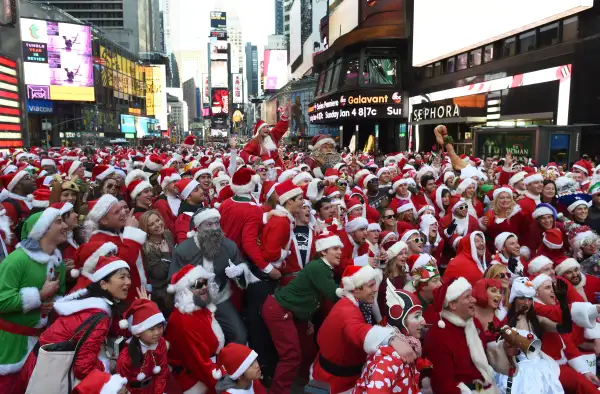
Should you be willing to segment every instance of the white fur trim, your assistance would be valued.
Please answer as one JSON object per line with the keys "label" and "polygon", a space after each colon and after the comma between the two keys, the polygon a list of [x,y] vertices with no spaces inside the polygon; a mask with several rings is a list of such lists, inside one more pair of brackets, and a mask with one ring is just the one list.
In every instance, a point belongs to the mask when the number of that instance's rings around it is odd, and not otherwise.
{"label": "white fur trim", "polygon": [[174,284],[172,288],[176,293],[181,291],[188,290],[193,283],[198,279],[202,278],[209,279],[214,278],[215,274],[207,272],[201,265],[197,265],[185,275],[175,284]]}
{"label": "white fur trim", "polygon": [[102,219],[115,203],[118,203],[118,200],[113,196],[109,194],[104,194],[106,195],[101,196],[87,216],[87,219],[97,223]]}
{"label": "white fur trim", "polygon": [[142,192],[147,189],[152,189],[152,185],[148,182],[146,181],[142,181],[134,188],[130,194],[131,199],[133,200]]}
{"label": "white fur trim", "polygon": [[162,313],[158,313],[151,316],[142,322],[136,325],[131,325],[130,331],[135,335],[140,334],[145,331],[157,325],[157,324],[165,322],[165,318]]}
{"label": "white fur trim", "polygon": [[80,162],[82,161],[76,160],[71,164],[67,173],[67,174],[70,178],[78,168],[84,163]]}
{"label": "white fur trim", "polygon": [[121,389],[127,384],[127,379],[119,375],[112,375],[107,383],[101,388],[100,394],[118,394]]}
{"label": "white fur trim", "polygon": [[373,326],[367,333],[364,340],[363,345],[363,349],[367,355],[374,354],[382,343],[387,340],[392,336],[394,332],[392,328],[388,326],[387,327],[377,326]]}
{"label": "white fur trim", "polygon": [[218,210],[216,209],[209,208],[194,216],[194,225],[196,228],[200,226],[204,221],[211,219],[219,219],[220,221],[221,216]]}
{"label": "white fur trim", "polygon": [[462,382],[460,382],[457,386],[460,390],[460,394],[472,394],[472,391]]}
{"label": "white fur trim", "polygon": [[543,207],[536,208],[532,214],[532,216],[535,220],[536,219],[542,216],[549,215],[554,215],[554,213],[550,208],[541,206]]}
{"label": "white fur trim", "polygon": [[571,304],[571,309],[570,309],[572,317],[574,323],[583,328],[587,328],[591,329],[596,326],[596,318],[598,317],[598,313],[595,305],[588,302],[575,302]]}
{"label": "white fur trim", "polygon": [[552,278],[546,274],[539,274],[541,275],[537,275],[532,281],[533,284],[535,289],[537,290],[542,284],[548,281],[552,281]]}
{"label": "white fur trim", "polygon": [[263,161],[262,164],[267,165],[275,164],[275,163],[274,159],[270,158],[268,159]]}
{"label": "white fur trim", "polygon": [[146,173],[140,169],[136,169],[128,173],[125,179],[125,186],[128,187],[130,183],[134,181],[136,179],[142,179],[145,181],[149,181],[148,177]]}
{"label": "white fur trim", "polygon": [[12,192],[14,188],[18,183],[24,176],[29,175],[29,173],[23,170],[19,171],[18,171],[13,178],[6,187],[10,192]]}
{"label": "white fur trim", "polygon": [[544,179],[542,174],[536,173],[537,174],[530,175],[525,177],[523,183],[525,184],[523,185],[528,185],[531,183],[538,181],[543,182]]}
{"label": "white fur trim", "polygon": [[311,146],[313,147],[308,149],[314,150],[312,151],[319,149],[322,145],[327,144],[332,144],[335,148],[336,143],[335,142],[332,138],[327,137],[325,138],[321,138],[318,142]]}
{"label": "white fur trim", "polygon": [[573,168],[575,168],[581,171],[585,172],[586,175],[589,175],[588,171],[589,170],[584,167],[577,164],[575,164],[574,163]]}
{"label": "white fur trim", "polygon": [[102,245],[91,255],[85,260],[82,266],[81,270],[86,273],[91,275],[94,271],[100,256],[105,256],[112,252],[118,253],[118,248],[115,244],[111,242],[107,242]]}
{"label": "white fur trim", "polygon": [[21,301],[23,313],[27,313],[31,311],[40,307],[41,305],[41,301],[39,289],[35,287],[23,287],[19,291],[21,297]]}
{"label": "white fur trim", "polygon": [[332,247],[337,247],[335,246],[343,247],[343,244],[341,240],[337,235],[334,235],[329,237],[321,239],[318,239],[315,244],[316,251],[319,252],[323,251]]}
{"label": "white fur trim", "polygon": [[[91,309],[99,309],[105,311],[110,317],[111,313],[111,310],[109,305],[105,299],[97,297],[84,298],[80,299],[72,299],[70,295],[54,302],[54,309],[60,316],[68,316],[81,311]],[[77,297],[84,293],[77,292]]]}
{"label": "white fur trim", "polygon": [[555,267],[555,271],[556,275],[561,276],[567,271],[568,271],[575,268],[580,268],[580,264],[573,258],[567,258]]}
{"label": "white fur trim", "polygon": [[581,205],[584,205],[588,207],[590,206],[590,204],[584,200],[577,200],[575,201],[567,207],[567,209],[569,213],[573,213],[574,210]]}
{"label": "white fur trim", "polygon": [[194,386],[184,392],[184,394],[205,394],[208,390],[207,386],[199,380]]}
{"label": "white fur trim", "polygon": [[35,208],[48,208],[49,206],[49,201],[45,200],[37,200],[33,199],[32,202],[32,207]]}
{"label": "white fur trim", "polygon": [[531,260],[528,265],[528,274],[531,275],[535,274],[541,270],[544,267],[549,264],[551,265],[554,263],[548,257],[541,255],[540,255]]}
{"label": "white fur trim", "polygon": [[600,339],[600,323],[599,325],[597,321],[595,325],[593,328],[585,328],[584,331],[584,337],[587,339],[591,340]]}
{"label": "white fur trim", "polygon": [[155,375],[160,373],[161,371],[161,367],[157,365],[153,368],[152,372],[153,372],[154,375],[155,373]]}
{"label": "white fur trim", "polygon": [[254,134],[254,136],[257,136],[263,128],[268,127],[269,127],[269,124],[265,122],[261,124],[256,130]]}
{"label": "white fur trim", "polygon": [[42,159],[40,164],[42,167],[47,166],[52,166],[56,167],[56,162],[54,160],[50,159]]}
{"label": "white fur trim", "polygon": [[71,269],[70,272],[71,277],[74,278],[78,278],[80,276],[81,272],[80,270],[76,269]]}
{"label": "white fur trim", "polygon": [[193,177],[193,180],[197,180],[201,175],[210,175],[212,178],[212,172],[207,168],[202,168],[196,172]]}
{"label": "white fur trim", "polygon": [[302,189],[300,187],[296,187],[286,192],[281,195],[279,195],[279,203],[283,206],[285,202],[299,195],[302,195],[303,193]]}
{"label": "white fur trim", "polygon": [[124,229],[122,239],[123,237],[123,240],[127,239],[132,240],[136,242],[141,245],[142,245],[146,242],[147,234],[143,231],[138,228],[134,227],[126,226]]}
{"label": "white fur trim", "polygon": [[251,366],[253,362],[257,359],[258,355],[254,350],[251,350],[250,354],[248,355],[244,361],[243,361],[235,372],[229,374],[231,378],[231,379],[236,380],[243,375],[244,372]]}
{"label": "white fur trim", "polygon": [[31,230],[27,237],[34,240],[40,240],[45,234],[56,218],[60,216],[61,214],[59,210],[55,208],[46,208],[43,212]]}
{"label": "white fur trim", "polygon": [[472,289],[471,285],[464,277],[460,277],[455,281],[450,285],[449,285],[445,296],[444,303],[444,307],[448,305],[448,303],[455,300],[461,296],[465,292]]}
{"label": "white fur trim", "polygon": [[164,191],[166,189],[168,185],[174,182],[181,180],[181,176],[178,174],[173,174],[170,176],[168,176],[164,178],[161,182],[161,187]]}
{"label": "white fur trim", "polygon": [[316,201],[322,198],[324,193],[324,189],[323,189],[319,191],[318,187],[318,183],[322,181],[318,178],[316,178],[311,181],[307,187],[306,197],[310,200],[312,201]]}
{"label": "white fur trim", "polygon": [[355,273],[351,276],[346,276],[342,277],[341,281],[345,292],[350,292],[355,289],[359,288],[370,281],[377,279],[378,275],[376,270],[369,265],[366,265],[361,268]]}
{"label": "white fur trim", "polygon": [[236,185],[232,182],[230,185],[231,190],[234,194],[239,195],[249,194],[254,191],[255,187],[260,181],[260,175],[259,177],[257,173],[256,175],[251,177],[251,181],[247,184],[243,185]]}
{"label": "white fur trim", "polygon": [[187,186],[182,190],[180,194],[182,201],[184,201],[188,198],[191,193],[199,184],[197,181],[193,180],[190,182],[189,182]]}
{"label": "white fur trim", "polygon": [[[594,376],[596,374],[596,370],[592,371],[590,366],[588,362],[589,357],[586,356],[589,356],[584,354],[582,355],[568,360],[568,365],[576,371],[581,374],[593,372]],[[595,362],[595,355],[589,355],[594,357],[594,364]]]}
{"label": "white fur trim", "polygon": [[142,381],[147,378],[146,377],[145,373],[141,372],[137,374],[136,379],[136,380],[141,381]]}
{"label": "white fur trim", "polygon": [[114,167],[110,166],[108,168],[101,173],[96,176],[96,180],[101,181],[102,181],[109,176],[115,172],[115,171]]}
{"label": "white fur trim", "polygon": [[554,250],[561,249],[563,246],[563,244],[554,244],[550,242],[545,238],[547,237],[543,237],[542,240],[544,244],[545,245],[549,248]]}
{"label": "white fur trim", "polygon": [[151,158],[149,157],[147,157],[144,163],[144,166],[149,170],[155,172],[159,172],[163,167],[163,165],[161,164],[155,163],[149,159]]}
{"label": "white fur trim", "polygon": [[358,217],[346,223],[345,227],[345,231],[348,233],[352,233],[358,230],[368,228],[369,224],[367,219],[363,217]]}
{"label": "white fur trim", "polygon": [[95,271],[91,276],[90,280],[95,283],[100,281],[108,275],[122,268],[126,268],[129,269],[129,265],[125,261],[121,260],[116,260]]}

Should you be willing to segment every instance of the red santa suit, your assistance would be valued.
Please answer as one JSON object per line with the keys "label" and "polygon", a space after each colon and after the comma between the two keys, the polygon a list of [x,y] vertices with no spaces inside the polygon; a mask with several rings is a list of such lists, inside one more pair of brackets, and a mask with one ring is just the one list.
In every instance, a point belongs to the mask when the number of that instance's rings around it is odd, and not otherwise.
{"label": "red santa suit", "polygon": [[[440,222],[439,225],[441,234],[446,244],[456,250],[459,242],[462,238],[475,231],[479,231],[479,225],[477,220],[473,215],[468,215],[464,218],[459,218],[452,213],[448,213]],[[447,230],[454,219],[457,226],[454,232],[449,235]]]}
{"label": "red santa suit", "polygon": [[101,256],[106,256],[110,253],[115,254],[118,252],[117,246],[111,242],[106,243],[102,241],[96,242],[88,242],[82,245],[77,249],[74,260],[74,269],[69,273],[72,277],[77,278],[75,285],[69,292],[72,293],[85,289],[91,282],[90,278],[96,268],[98,261]]}
{"label": "red santa suit", "polygon": [[487,241],[488,251],[493,254],[495,251],[494,241],[499,234],[505,232],[509,232],[515,234],[519,237],[521,233],[521,229],[525,221],[529,224],[531,224],[531,220],[527,220],[523,215],[520,205],[515,205],[508,218],[501,218],[497,217],[492,209],[490,209],[485,213],[484,217],[487,218],[487,226],[483,224],[481,218],[479,221],[481,230],[485,233]]}
{"label": "red santa suit", "polygon": [[140,368],[133,368],[128,346],[125,346],[119,355],[116,368],[116,372],[128,380],[127,388],[130,394],[164,394],[169,375],[169,369],[167,357],[167,347],[165,338],[160,338],[159,343],[152,346],[148,346],[140,342],[143,357]]}
{"label": "red santa suit", "polygon": [[190,288],[197,279],[208,279],[215,276],[206,271],[202,266],[194,266],[188,265],[173,275],[168,291],[175,291],[175,308],[169,318],[165,336],[170,345],[168,352],[168,363],[173,369],[173,374],[185,394],[215,393],[216,380],[223,376],[216,362],[216,356],[224,345],[224,334],[214,315],[216,308],[212,303],[203,309],[195,305]]}
{"label": "red santa suit", "polygon": [[366,229],[368,226],[368,221],[361,217],[352,220],[346,224],[346,232],[339,232],[338,235],[344,246],[342,249],[342,253],[339,266],[335,267],[334,271],[339,278],[342,274],[346,267],[354,265],[363,266],[368,264],[368,258],[369,246],[367,242],[365,242],[361,245],[357,244],[352,237],[351,233],[360,229]]}
{"label": "red santa suit", "polygon": [[[254,135],[255,137],[246,144],[240,153],[240,157],[248,164],[252,162],[254,158],[259,158],[263,155],[267,155],[274,160],[277,167],[285,168],[284,164],[280,157],[277,149],[271,150],[267,150],[262,146],[261,146],[257,136],[260,130],[265,127],[269,127],[269,125],[260,119],[256,124],[254,130]],[[281,120],[270,130],[270,136],[275,146],[275,148],[288,129],[288,119],[285,114],[281,116]]]}
{"label": "red santa suit", "polygon": [[521,207],[523,214],[526,218],[531,218],[534,211],[537,205],[541,203],[540,196],[538,195],[534,195],[528,191],[526,191],[521,199],[516,203]]}
{"label": "red santa suit", "polygon": [[261,237],[262,255],[264,260],[273,266],[278,269],[285,265],[286,260],[290,253],[290,249],[292,241],[293,227],[295,224],[295,220],[291,214],[284,208],[278,205],[275,209],[271,211],[271,215],[266,224],[262,232]]}
{"label": "red santa suit", "polygon": [[157,210],[163,219],[166,228],[173,234],[175,234],[175,223],[181,203],[181,200],[177,197],[169,196],[162,193],[153,204],[153,209]]}
{"label": "red santa suit", "polygon": [[[580,272],[581,277],[581,281],[576,285],[573,286],[577,291],[584,301],[590,302],[596,304],[596,293],[600,292],[600,278]],[[581,268],[579,263],[573,258],[566,258],[554,267],[557,276],[562,276],[567,271],[577,268]]]}
{"label": "red santa suit", "polygon": [[483,274],[487,266],[487,265],[484,253],[483,262],[479,259],[475,245],[475,237],[479,235],[483,236],[483,233],[479,231],[475,231],[468,236],[461,239],[458,248],[459,252],[456,257],[452,259],[448,265],[444,274],[444,279],[445,281],[453,277],[464,277],[473,287],[478,280],[483,278]]}

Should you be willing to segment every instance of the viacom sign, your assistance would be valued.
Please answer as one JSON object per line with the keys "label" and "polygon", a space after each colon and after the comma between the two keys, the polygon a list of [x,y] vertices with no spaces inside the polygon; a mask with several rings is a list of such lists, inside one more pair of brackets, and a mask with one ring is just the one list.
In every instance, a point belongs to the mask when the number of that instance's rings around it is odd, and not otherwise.
{"label": "viacom sign", "polygon": [[27,100],[27,112],[33,114],[53,114],[53,102],[45,100]]}

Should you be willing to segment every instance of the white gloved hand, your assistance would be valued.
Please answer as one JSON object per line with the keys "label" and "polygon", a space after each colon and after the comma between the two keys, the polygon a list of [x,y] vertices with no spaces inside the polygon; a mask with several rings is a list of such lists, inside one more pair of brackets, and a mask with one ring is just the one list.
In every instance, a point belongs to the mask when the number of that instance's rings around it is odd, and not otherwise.
{"label": "white gloved hand", "polygon": [[225,272],[228,278],[233,279],[238,277],[242,275],[244,271],[243,272],[243,268],[238,265],[234,265],[229,259],[229,266],[225,268]]}

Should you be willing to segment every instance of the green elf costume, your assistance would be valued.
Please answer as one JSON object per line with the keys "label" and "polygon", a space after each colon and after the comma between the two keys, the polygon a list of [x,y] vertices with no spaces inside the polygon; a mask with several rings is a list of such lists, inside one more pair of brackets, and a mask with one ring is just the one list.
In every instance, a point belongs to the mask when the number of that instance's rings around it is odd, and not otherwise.
{"label": "green elf costume", "polygon": [[59,279],[59,288],[57,294],[65,294],[65,269],[60,251],[56,249],[52,255],[47,254],[41,249],[40,242],[54,221],[65,213],[74,208],[70,203],[55,204],[61,208],[50,207],[41,212],[32,215],[24,222],[23,231],[24,239],[17,247],[0,265],[0,392],[10,384],[11,377],[17,376],[30,352],[38,340],[39,335],[46,325],[48,317],[41,314],[40,307],[43,301],[40,297],[40,292],[48,276],[52,280]]}

